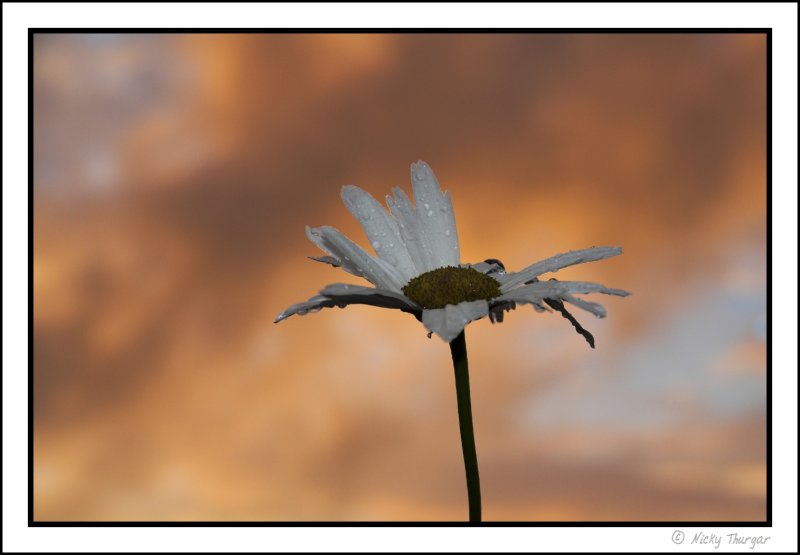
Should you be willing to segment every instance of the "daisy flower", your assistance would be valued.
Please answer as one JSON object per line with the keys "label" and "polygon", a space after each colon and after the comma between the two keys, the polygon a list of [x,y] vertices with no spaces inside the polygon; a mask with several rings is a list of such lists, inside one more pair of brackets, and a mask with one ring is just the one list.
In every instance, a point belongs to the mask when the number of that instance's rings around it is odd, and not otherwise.
{"label": "daisy flower", "polygon": [[[530,304],[539,312],[547,310],[545,304],[567,316],[563,303],[567,302],[602,318],[607,314],[602,305],[579,298],[574,294],[599,293],[626,296],[627,292],[588,282],[564,281],[539,281],[539,276],[572,265],[600,260],[621,254],[622,249],[617,247],[596,247],[559,254],[530,265],[518,272],[507,272],[499,260],[491,259],[475,264],[461,264],[458,238],[450,193],[442,193],[433,172],[425,162],[420,161],[410,166],[415,203],[397,186],[386,200],[389,212],[366,191],[351,185],[342,187],[341,196],[346,207],[361,224],[376,254],[372,255],[331,226],[306,227],[306,234],[327,256],[309,257],[370,281],[374,287],[337,283],[325,286],[317,295],[304,302],[294,304],[278,315],[274,322],[279,322],[295,314],[302,315],[328,307],[364,304],[404,311],[416,316],[429,331],[449,343],[458,336],[469,322],[488,316],[493,323],[503,321],[503,312],[514,308],[518,304]],[[573,318],[577,331],[585,330]],[[586,340],[595,345],[589,334]]]}
{"label": "daisy flower", "polygon": [[467,476],[471,521],[480,521],[480,498],[469,395],[464,328],[471,322],[488,316],[491,322],[503,322],[503,313],[523,304],[531,304],[536,311],[556,310],[568,319],[593,348],[594,339],[567,310],[564,303],[568,303],[602,318],[607,314],[602,305],[575,296],[594,292],[626,297],[628,292],[591,282],[550,280],[540,281],[539,276],[576,264],[600,260],[621,254],[620,247],[596,247],[559,254],[532,264],[517,272],[508,272],[498,259],[489,259],[473,264],[461,262],[458,237],[450,192],[443,193],[431,169],[425,162],[420,161],[411,165],[414,204],[399,186],[386,199],[388,211],[366,191],[351,185],[342,187],[341,196],[346,207],[360,223],[374,251],[375,257],[331,226],[306,227],[306,236],[326,254],[311,259],[337,267],[370,282],[373,287],[339,283],[327,285],[307,301],[292,305],[275,318],[276,323],[296,314],[303,315],[328,307],[362,304],[398,310],[412,314],[426,327],[429,336],[435,334],[450,345],[455,367],[459,415]]}

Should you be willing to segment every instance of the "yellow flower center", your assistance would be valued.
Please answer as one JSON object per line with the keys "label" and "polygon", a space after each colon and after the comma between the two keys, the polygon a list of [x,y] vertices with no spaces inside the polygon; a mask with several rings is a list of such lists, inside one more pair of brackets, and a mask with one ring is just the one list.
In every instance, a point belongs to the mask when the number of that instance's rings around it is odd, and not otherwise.
{"label": "yellow flower center", "polygon": [[501,294],[499,282],[491,277],[471,268],[451,267],[443,267],[422,274],[410,280],[402,289],[404,295],[425,309],[438,309],[450,304],[454,305],[467,301],[474,301],[484,299],[491,299]]}

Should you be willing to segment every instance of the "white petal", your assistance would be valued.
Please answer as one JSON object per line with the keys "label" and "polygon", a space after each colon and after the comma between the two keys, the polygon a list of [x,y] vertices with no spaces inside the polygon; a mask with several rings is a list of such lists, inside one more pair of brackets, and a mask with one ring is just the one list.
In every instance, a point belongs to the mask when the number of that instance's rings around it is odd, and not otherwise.
{"label": "white petal", "polygon": [[570,293],[588,293],[597,292],[624,297],[630,294],[626,291],[615,289],[611,289],[599,284],[588,282],[569,282],[552,280],[544,282],[538,282],[514,289],[498,297],[492,301],[512,301],[523,304],[530,303],[538,310],[544,307],[540,304],[545,298],[568,302],[601,318],[606,316],[606,310],[602,305],[575,297]]}
{"label": "white petal", "polygon": [[481,273],[486,274],[496,269],[497,267],[496,265],[489,263],[485,262],[474,263],[476,264],[466,263],[461,265],[462,267],[471,268]]}
{"label": "white petal", "polygon": [[398,309],[417,314],[422,310],[407,298],[392,291],[345,284],[331,284],[322,289],[319,295],[312,297],[307,301],[292,305],[276,317],[275,324],[295,314],[303,315],[312,312],[316,312],[323,308],[337,306],[342,308],[351,304],[363,304],[393,309]]}
{"label": "white petal", "polygon": [[561,281],[552,280],[550,281],[537,282],[514,289],[496,298],[495,300],[519,300],[553,298],[558,298],[575,293],[590,293],[597,292],[624,297],[629,295],[628,291],[608,288],[600,284],[589,282],[583,282]]}
{"label": "white petal", "polygon": [[484,262],[474,263],[476,264],[466,263],[459,266],[473,269],[483,274],[490,276],[502,285],[508,279],[508,275],[502,265],[495,262],[482,261]]}
{"label": "white petal", "polygon": [[380,258],[396,268],[404,279],[403,286],[409,280],[417,275],[417,270],[401,236],[397,223],[375,199],[367,192],[355,186],[349,185],[343,187],[341,193],[342,200],[348,209],[359,221],[376,253]]}
{"label": "white petal", "polygon": [[354,275],[364,277],[379,288],[400,292],[403,282],[403,278],[395,268],[384,261],[373,257],[334,228],[327,226],[316,228],[311,228],[307,226],[306,230],[308,238],[324,251],[339,260],[343,269]]}
{"label": "white petal", "polygon": [[542,274],[548,272],[552,272],[562,268],[576,264],[600,260],[618,255],[622,253],[622,249],[618,247],[594,247],[594,248],[572,251],[554,256],[533,264],[518,272],[507,274],[501,289],[503,293]]}
{"label": "white petal", "polygon": [[423,232],[419,227],[417,221],[417,215],[410,200],[400,187],[393,188],[394,198],[387,196],[387,203],[399,226],[399,231],[417,271],[416,276],[434,268],[433,253],[424,241]]}
{"label": "white petal", "polygon": [[366,304],[374,304],[379,301],[381,304],[375,306],[383,306],[389,308],[405,308],[413,310],[422,310],[419,306],[402,294],[386,289],[379,289],[355,285],[339,283],[335,283],[326,286],[320,291],[320,295],[335,298],[345,298],[351,305],[356,299],[369,298],[372,302]]}
{"label": "white petal", "polygon": [[567,302],[568,302],[593,314],[599,318],[604,318],[606,315],[606,311],[604,307],[598,303],[587,301],[586,300],[569,295],[562,295],[562,299]]}
{"label": "white petal", "polygon": [[334,306],[335,304],[327,297],[317,295],[306,301],[294,304],[276,316],[274,323],[277,323],[295,314],[304,315],[310,312],[316,312],[322,308],[328,306]]}
{"label": "white petal", "polygon": [[486,300],[477,300],[479,301],[463,302],[456,305],[448,305],[442,309],[427,309],[423,311],[422,322],[428,330],[438,335],[445,341],[449,343],[458,336],[469,322],[488,315],[488,304]]}
{"label": "white petal", "polygon": [[414,194],[418,225],[423,232],[423,241],[431,251],[434,265],[432,269],[447,266],[458,266],[460,262],[459,246],[451,198],[449,193],[443,195],[432,169],[424,162],[419,161],[411,165],[411,177]]}

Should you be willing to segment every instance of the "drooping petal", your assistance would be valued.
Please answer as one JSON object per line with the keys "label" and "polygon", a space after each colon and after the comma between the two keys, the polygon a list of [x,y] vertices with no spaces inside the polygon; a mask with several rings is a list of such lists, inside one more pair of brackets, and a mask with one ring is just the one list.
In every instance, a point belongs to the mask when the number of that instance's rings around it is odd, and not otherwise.
{"label": "drooping petal", "polygon": [[[595,314],[600,317],[605,317],[605,310],[600,304],[587,302],[577,298],[567,295],[563,295],[561,299],[547,298],[536,300],[532,297],[527,298],[519,301],[520,304],[531,304],[537,312],[552,312],[551,308],[557,311],[566,319],[571,322],[577,333],[583,336],[589,345],[593,348],[595,347],[595,341],[593,335],[581,325],[575,317],[568,311],[564,305],[564,301],[572,302],[578,306]],[[489,316],[492,323],[503,321],[503,312],[513,310],[516,306],[516,301],[498,301],[494,299],[489,302]]]}
{"label": "drooping petal", "polygon": [[595,340],[592,334],[581,325],[579,321],[565,308],[563,301],[548,298],[544,299],[545,303],[557,311],[572,324],[577,333],[583,336],[591,348],[595,349]]}
{"label": "drooping petal", "polygon": [[445,341],[449,343],[458,336],[469,322],[487,315],[489,310],[487,300],[476,300],[478,301],[463,302],[456,305],[448,305],[441,309],[425,309],[422,314],[422,322],[429,331],[437,334]]}
{"label": "drooping petal", "polygon": [[387,196],[387,205],[398,223],[400,233],[417,271],[416,276],[434,268],[433,253],[425,241],[423,230],[417,225],[417,215],[409,198],[400,187],[393,188],[394,198]]}
{"label": "drooping petal", "polygon": [[384,261],[371,256],[362,248],[350,240],[337,230],[329,226],[324,226],[317,228],[311,228],[307,226],[306,231],[308,238],[324,251],[338,260],[343,269],[356,276],[364,277],[379,288],[400,292],[401,288],[404,283],[403,278],[395,268]]}
{"label": "drooping petal", "polygon": [[413,262],[400,233],[398,224],[386,211],[381,204],[365,191],[356,186],[348,185],[342,188],[341,195],[344,204],[355,218],[361,223],[362,227],[378,257],[396,268],[404,280],[403,285],[417,274],[417,269]]}
{"label": "drooping petal", "polygon": [[[489,315],[492,322],[502,323],[504,319],[503,312],[509,312],[516,309],[517,301],[499,300],[495,299],[489,300]],[[551,309],[546,307],[542,300],[529,299],[519,300],[520,304],[529,304],[533,307],[535,311],[540,313],[545,312],[551,312]]]}
{"label": "drooping petal", "polygon": [[500,302],[489,302],[489,316],[491,323],[502,323],[504,319],[504,312],[514,310],[517,304],[513,301],[502,301]]}
{"label": "drooping petal", "polygon": [[411,175],[418,225],[422,232],[423,241],[428,247],[432,253],[433,269],[446,266],[458,266],[460,262],[460,256],[458,239],[452,203],[449,193],[443,194],[436,179],[430,167],[424,161],[419,161],[411,165]]}
{"label": "drooping petal", "polygon": [[592,248],[562,253],[533,264],[518,272],[507,273],[500,289],[505,292],[546,272],[552,272],[562,268],[577,264],[595,261],[612,257],[622,253],[622,249],[618,247],[594,247]]}
{"label": "drooping petal", "polygon": [[307,301],[295,304],[278,314],[274,322],[277,323],[295,314],[303,315],[309,313],[316,312],[323,308],[337,306],[343,308],[348,305],[355,304],[365,304],[383,308],[398,309],[417,315],[421,312],[421,308],[405,297],[393,291],[339,283],[329,285],[322,289],[319,294],[312,297]]}

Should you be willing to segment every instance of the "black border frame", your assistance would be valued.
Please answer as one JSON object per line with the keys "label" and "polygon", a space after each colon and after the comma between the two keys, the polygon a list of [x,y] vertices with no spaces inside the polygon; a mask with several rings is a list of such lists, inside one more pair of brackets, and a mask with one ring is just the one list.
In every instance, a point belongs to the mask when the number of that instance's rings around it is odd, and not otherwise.
{"label": "black border frame", "polygon": [[[563,527],[671,527],[675,528],[718,527],[772,527],[772,319],[772,28],[473,28],[292,28],[280,29],[162,28],[28,28],[27,52],[28,56],[28,211],[28,408],[27,521],[28,527],[269,527]],[[34,39],[36,35],[53,34],[143,34],[153,34],[456,34],[753,34],[764,35],[766,39],[766,229],[767,246],[766,267],[767,298],[766,319],[766,519],[761,521],[492,521],[477,523],[454,521],[41,521],[35,521],[33,468],[34,464],[34,379],[33,264],[34,213],[33,208],[34,134]]]}

